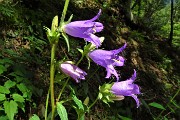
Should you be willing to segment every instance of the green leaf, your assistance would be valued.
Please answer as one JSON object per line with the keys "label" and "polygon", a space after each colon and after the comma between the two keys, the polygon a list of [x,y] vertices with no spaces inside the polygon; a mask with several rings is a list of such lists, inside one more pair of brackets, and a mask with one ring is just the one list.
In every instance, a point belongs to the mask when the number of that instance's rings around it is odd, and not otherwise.
{"label": "green leaf", "polygon": [[4,86],[9,89],[10,88],[16,85],[16,82],[14,82],[10,80],[9,80],[5,82]]}
{"label": "green leaf", "polygon": [[83,103],[85,103],[83,104],[87,106],[89,103],[89,97],[87,96]]}
{"label": "green leaf", "polygon": [[29,93],[29,91],[27,87],[26,88],[25,84],[21,83],[19,84],[17,84],[17,88],[23,93],[23,97],[27,99],[29,97],[30,98],[31,97],[31,93]]}
{"label": "green leaf", "polygon": [[130,118],[119,115],[117,116],[122,120],[133,120]]}
{"label": "green leaf", "polygon": [[74,102],[75,102],[78,107],[78,109],[82,109],[84,112],[84,107],[82,101],[78,99],[75,95],[72,95],[72,98]]}
{"label": "green leaf", "polygon": [[166,110],[161,104],[154,102],[153,102],[149,104],[151,106],[159,109]]}
{"label": "green leaf", "polygon": [[10,120],[14,120],[14,115],[18,112],[17,109],[18,111],[17,106],[18,106],[16,102],[12,100],[9,102],[10,101],[5,101],[3,105],[4,105],[5,112],[7,115],[9,119]]}
{"label": "green leaf", "polygon": [[40,120],[40,119],[36,114],[32,114],[34,115],[28,120]]}
{"label": "green leaf", "polygon": [[8,117],[6,116],[2,116],[1,115],[0,120],[8,120]]}
{"label": "green leaf", "polygon": [[73,100],[77,106],[73,106],[76,111],[78,115],[78,120],[84,120],[85,112],[86,114],[87,110],[84,106],[81,100],[80,100],[76,97],[74,89],[70,86],[69,86],[71,90],[72,91],[71,96]]}
{"label": "green leaf", "polygon": [[0,93],[9,94],[10,93],[9,89],[3,86],[0,86]]}
{"label": "green leaf", "polygon": [[24,99],[21,95],[17,94],[13,94],[12,96],[14,100],[15,101],[20,102],[24,102]]}
{"label": "green leaf", "polygon": [[62,33],[62,35],[64,38],[66,42],[68,49],[68,53],[70,49],[68,36],[66,34]]}
{"label": "green leaf", "polygon": [[59,103],[58,101],[57,106],[57,111],[61,119],[62,120],[68,120],[67,112],[65,108],[60,101]]}
{"label": "green leaf", "polygon": [[5,71],[7,70],[5,66],[1,65],[0,66],[0,74],[1,74]]}
{"label": "green leaf", "polygon": [[27,86],[26,88],[25,84],[21,83],[19,84],[17,84],[17,88],[23,93],[27,91]]}
{"label": "green leaf", "polygon": [[4,111],[4,110],[0,105],[0,111]]}
{"label": "green leaf", "polygon": [[2,101],[6,99],[6,98],[5,94],[0,94],[0,101]]}

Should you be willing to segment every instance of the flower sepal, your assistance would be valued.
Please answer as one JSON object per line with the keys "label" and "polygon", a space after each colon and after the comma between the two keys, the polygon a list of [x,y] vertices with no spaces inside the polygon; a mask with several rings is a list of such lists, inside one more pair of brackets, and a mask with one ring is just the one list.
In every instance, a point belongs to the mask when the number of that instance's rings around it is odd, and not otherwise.
{"label": "flower sepal", "polygon": [[49,28],[44,26],[44,28],[46,31],[47,37],[51,45],[52,44],[57,44],[59,40],[60,34],[58,31],[58,16],[55,16],[52,21],[51,29],[49,29]]}
{"label": "flower sepal", "polygon": [[60,24],[59,28],[60,32],[64,32],[63,29],[66,24],[70,23],[73,17],[73,13],[69,18],[68,21],[60,23]]}
{"label": "flower sepal", "polygon": [[112,98],[111,100],[112,96],[113,98],[114,96],[111,91],[112,84],[105,84],[101,86],[100,85],[99,90],[98,99],[102,100],[103,102],[109,105],[108,103],[110,102],[114,102]]}

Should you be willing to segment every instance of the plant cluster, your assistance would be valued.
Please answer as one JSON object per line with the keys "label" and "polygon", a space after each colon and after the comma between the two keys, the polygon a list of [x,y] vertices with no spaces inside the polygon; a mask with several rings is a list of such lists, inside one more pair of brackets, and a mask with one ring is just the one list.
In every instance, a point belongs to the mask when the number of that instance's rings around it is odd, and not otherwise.
{"label": "plant cluster", "polygon": [[[137,107],[139,107],[140,103],[136,95],[141,93],[138,85],[133,83],[136,78],[136,70],[134,70],[134,73],[131,78],[130,78],[125,81],[119,81],[119,76],[117,72],[114,67],[119,66],[123,66],[125,61],[124,57],[119,55],[127,46],[126,42],[123,47],[115,50],[104,50],[99,48],[104,40],[104,37],[99,37],[94,34],[102,31],[104,27],[101,22],[95,22],[99,17],[101,13],[101,8],[96,16],[89,20],[85,20],[75,21],[71,22],[72,14],[67,22],[64,21],[69,2],[69,0],[66,0],[65,3],[64,8],[61,19],[58,25],[58,16],[55,16],[52,22],[51,29],[44,27],[47,32],[47,37],[51,46],[51,53],[50,76],[50,84],[49,93],[47,97],[45,116],[45,120],[47,120],[49,117],[54,120],[56,111],[62,120],[67,120],[68,116],[67,112],[63,104],[67,103],[69,101],[74,101],[76,105],[71,106],[76,110],[78,116],[77,120],[81,120],[85,118],[85,113],[89,112],[91,107],[98,101],[96,100],[101,100],[108,105],[108,102],[113,102],[116,100],[123,100],[125,96],[130,96],[134,98],[137,104]],[[89,98],[87,97],[84,103],[76,97],[76,94],[73,88],[69,84],[68,86],[68,81],[72,78],[77,83],[81,82],[81,80],[85,80],[87,73],[78,66],[85,56],[90,64],[90,59],[99,65],[105,68],[107,72],[106,78],[110,78],[113,74],[116,78],[116,82],[106,83],[99,87],[99,93],[96,99],[93,103],[89,105]],[[81,57],[78,62],[72,61],[65,57],[61,60],[56,59],[56,52],[57,46],[59,42],[59,38],[63,37],[66,42],[67,46],[67,53],[70,49],[69,40],[67,34],[74,37],[83,38],[87,43],[84,47],[84,49],[78,49],[81,53]],[[54,89],[55,73],[60,69],[60,73],[69,76],[65,78],[67,79],[60,91],[59,95],[56,99]],[[68,99],[60,99],[64,91],[65,87],[68,87],[71,91],[70,97],[69,95]],[[49,95],[50,93],[51,107],[51,113],[52,114],[48,115],[48,107]],[[38,118],[36,114],[30,119]],[[64,79],[64,78],[61,78],[61,82]],[[90,69],[90,65],[88,68]]]}

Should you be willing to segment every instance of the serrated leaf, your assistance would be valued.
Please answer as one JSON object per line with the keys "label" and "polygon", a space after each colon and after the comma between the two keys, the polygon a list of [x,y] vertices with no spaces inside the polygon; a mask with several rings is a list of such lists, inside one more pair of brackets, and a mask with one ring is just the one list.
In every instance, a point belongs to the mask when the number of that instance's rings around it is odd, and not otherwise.
{"label": "serrated leaf", "polygon": [[78,99],[75,95],[72,95],[72,98],[74,102],[75,102],[78,107],[78,109],[82,109],[84,112],[84,107],[82,101]]}
{"label": "serrated leaf", "polygon": [[159,109],[166,110],[161,104],[154,102],[153,102],[149,104],[151,106]]}
{"label": "serrated leaf", "polygon": [[67,45],[68,51],[69,53],[70,48],[68,36],[66,34],[62,33],[62,37],[63,36],[65,40]]}
{"label": "serrated leaf", "polygon": [[[28,91],[29,91],[25,85],[26,84],[21,83],[19,84],[17,84],[17,88],[23,93],[23,97],[26,98],[29,96]],[[30,94],[30,96],[31,96],[31,95]]]}
{"label": "serrated leaf", "polygon": [[25,103],[23,102],[21,103],[20,101],[18,104],[18,108],[20,108],[25,114]]}
{"label": "serrated leaf", "polygon": [[20,102],[24,102],[24,99],[21,95],[17,94],[13,94],[12,96],[14,100],[15,101]]}
{"label": "serrated leaf", "polygon": [[17,109],[18,111],[17,106],[18,106],[16,102],[12,100],[9,102],[10,101],[6,101],[3,103],[5,112],[7,115],[9,119],[10,120],[14,120],[14,115],[18,112]]}
{"label": "serrated leaf", "polygon": [[9,89],[3,86],[0,86],[0,93],[9,94],[10,93]]}
{"label": "serrated leaf", "polygon": [[60,115],[61,120],[68,120],[67,112],[65,108],[60,101],[59,103],[58,101],[57,106],[57,110],[59,117]]}
{"label": "serrated leaf", "polygon": [[28,120],[40,120],[40,119],[36,114],[32,114],[34,115]]}
{"label": "serrated leaf", "polygon": [[6,99],[6,98],[5,94],[0,94],[0,101],[2,101]]}
{"label": "serrated leaf", "polygon": [[9,80],[5,82],[4,86],[9,89],[10,88],[16,85],[16,82],[14,82],[10,80]]}
{"label": "serrated leaf", "polygon": [[27,86],[26,88],[25,84],[21,83],[19,84],[17,84],[17,88],[23,93],[27,91]]}

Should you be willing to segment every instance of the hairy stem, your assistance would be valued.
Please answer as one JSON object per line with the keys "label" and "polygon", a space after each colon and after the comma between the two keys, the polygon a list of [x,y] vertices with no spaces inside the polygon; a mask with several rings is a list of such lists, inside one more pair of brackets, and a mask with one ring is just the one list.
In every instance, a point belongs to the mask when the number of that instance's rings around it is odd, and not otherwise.
{"label": "hairy stem", "polygon": [[51,53],[51,58],[50,73],[50,89],[51,101],[52,113],[51,120],[54,120],[55,107],[54,96],[54,82],[55,68],[55,56],[56,44],[52,44]]}
{"label": "hairy stem", "polygon": [[61,27],[64,21],[66,14],[66,13],[68,6],[70,0],[66,0],[65,3],[64,7],[61,18],[60,23],[60,27]]}

